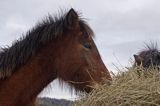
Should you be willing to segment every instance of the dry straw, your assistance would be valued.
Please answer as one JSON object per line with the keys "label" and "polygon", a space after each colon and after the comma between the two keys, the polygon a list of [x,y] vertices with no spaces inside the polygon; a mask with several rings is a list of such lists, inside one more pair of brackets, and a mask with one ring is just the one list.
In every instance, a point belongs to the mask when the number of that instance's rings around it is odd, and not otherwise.
{"label": "dry straw", "polygon": [[100,85],[96,86],[94,90],[88,95],[82,97],[81,100],[76,102],[75,105],[76,106],[160,106],[160,72],[156,69],[153,68],[145,70],[139,67],[135,67],[137,68],[132,68],[125,72],[121,72],[119,73],[115,76],[113,76],[113,81],[111,85],[110,86],[106,85]]}

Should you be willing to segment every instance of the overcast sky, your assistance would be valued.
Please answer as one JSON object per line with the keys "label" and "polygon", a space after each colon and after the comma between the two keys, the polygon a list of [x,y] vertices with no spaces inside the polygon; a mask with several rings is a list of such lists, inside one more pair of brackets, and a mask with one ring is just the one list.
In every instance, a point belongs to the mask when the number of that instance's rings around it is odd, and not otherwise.
{"label": "overcast sky", "polygon": [[[144,42],[156,42],[160,45],[159,41],[160,39],[160,0],[0,0],[0,46],[11,45],[12,41],[18,38],[29,29],[31,29],[36,23],[44,18],[48,13],[52,14],[56,13],[62,9],[69,10],[72,6],[76,10],[82,13],[82,17],[87,18],[87,22],[89,23],[91,27],[94,31],[96,36],[94,39],[98,47],[100,53],[104,62],[109,70],[116,72],[115,66],[114,68],[113,63],[120,68],[126,67],[130,65],[128,60],[133,59],[133,54],[137,53],[140,50],[144,48]],[[71,98],[68,92],[63,91],[63,95],[57,86],[56,82],[52,86],[52,91],[50,88],[49,92],[43,92],[42,96],[47,96],[59,98]]]}

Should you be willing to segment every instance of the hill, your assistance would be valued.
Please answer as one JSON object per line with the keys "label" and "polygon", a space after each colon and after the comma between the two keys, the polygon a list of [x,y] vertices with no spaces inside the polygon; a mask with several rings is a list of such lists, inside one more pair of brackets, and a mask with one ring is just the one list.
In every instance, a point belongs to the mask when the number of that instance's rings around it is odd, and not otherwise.
{"label": "hill", "polygon": [[73,106],[73,101],[71,101],[63,99],[58,99],[44,98],[38,98],[37,101],[38,106]]}

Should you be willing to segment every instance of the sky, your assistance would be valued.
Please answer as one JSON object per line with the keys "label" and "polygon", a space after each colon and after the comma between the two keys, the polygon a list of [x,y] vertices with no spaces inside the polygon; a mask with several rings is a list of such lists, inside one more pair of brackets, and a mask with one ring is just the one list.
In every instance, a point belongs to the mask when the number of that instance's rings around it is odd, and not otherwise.
{"label": "sky", "polygon": [[[130,60],[134,60],[132,56],[141,50],[144,49],[145,43],[156,42],[160,47],[160,5],[160,0],[1,0],[0,3],[0,46],[4,47],[7,45],[11,45],[13,41],[17,39],[28,30],[34,27],[35,24],[40,21],[49,14],[54,14],[59,12],[62,10],[68,10],[71,8],[73,8],[80,13],[83,18],[85,18],[95,33],[96,36],[94,40],[97,45],[98,49],[105,64],[107,68],[115,73],[117,72],[116,65],[119,69],[131,66]],[[63,90],[57,85],[57,81],[55,81],[47,87],[39,96],[46,96],[56,98],[65,98],[70,99],[77,97],[73,94],[72,96],[65,86]]]}

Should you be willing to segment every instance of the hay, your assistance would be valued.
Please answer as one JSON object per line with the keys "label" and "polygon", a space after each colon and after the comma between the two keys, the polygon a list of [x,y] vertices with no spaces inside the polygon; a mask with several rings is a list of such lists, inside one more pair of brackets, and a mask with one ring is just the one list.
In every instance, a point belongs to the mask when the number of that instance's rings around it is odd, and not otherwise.
{"label": "hay", "polygon": [[108,86],[109,85],[102,85],[96,86],[94,90],[88,95],[82,97],[81,100],[76,102],[75,105],[76,106],[160,106],[160,72],[156,69],[143,70],[143,69],[136,67],[138,68],[130,69],[126,72],[121,72],[119,73],[115,76],[113,76],[113,80],[112,85]]}

